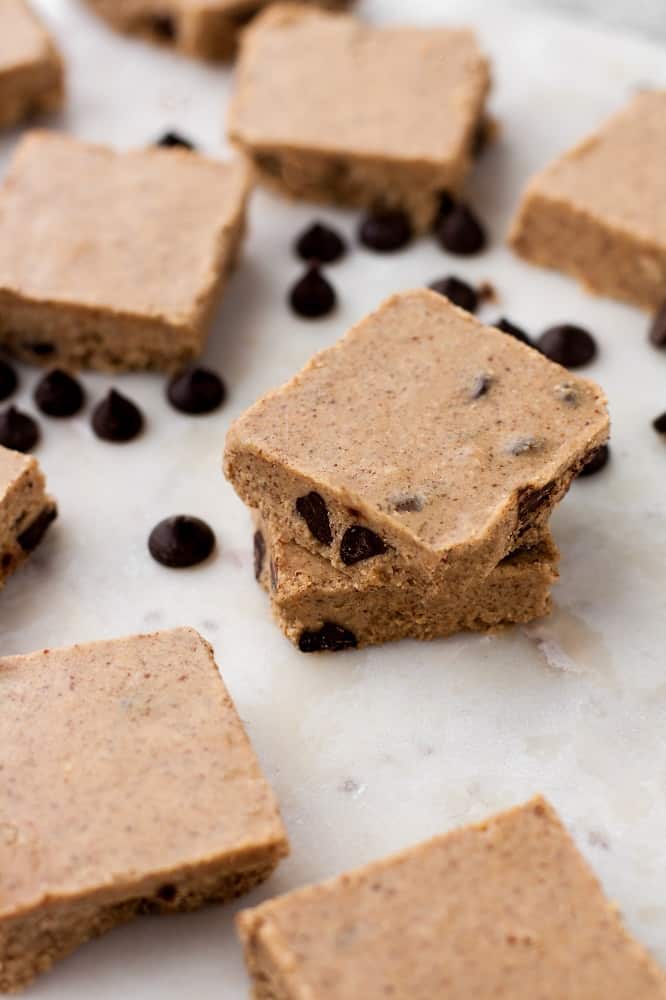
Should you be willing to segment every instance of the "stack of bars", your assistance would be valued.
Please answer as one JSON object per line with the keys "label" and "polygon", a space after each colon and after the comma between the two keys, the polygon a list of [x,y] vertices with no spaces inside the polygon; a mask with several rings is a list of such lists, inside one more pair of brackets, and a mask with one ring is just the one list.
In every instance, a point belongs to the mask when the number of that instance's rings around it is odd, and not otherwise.
{"label": "stack of bars", "polygon": [[485,326],[435,292],[420,290],[394,295],[332,347],[315,356],[288,384],[262,398],[234,423],[226,440],[225,473],[242,499],[254,511],[256,574],[271,596],[273,612],[284,633],[304,652],[333,651],[405,638],[432,639],[467,629],[484,630],[506,623],[527,622],[549,612],[551,584],[558,578],[558,552],[547,524],[553,508],[563,498],[574,478],[608,437],[609,424],[604,395],[597,385],[573,375],[507,334]]}

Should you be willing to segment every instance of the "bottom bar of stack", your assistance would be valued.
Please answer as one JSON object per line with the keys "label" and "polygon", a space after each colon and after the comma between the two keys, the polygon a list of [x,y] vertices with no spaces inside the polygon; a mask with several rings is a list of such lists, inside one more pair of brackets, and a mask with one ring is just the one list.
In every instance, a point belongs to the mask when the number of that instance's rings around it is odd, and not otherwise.
{"label": "bottom bar of stack", "polygon": [[535,546],[516,550],[508,556],[486,577],[466,588],[463,594],[452,592],[450,587],[425,590],[422,585],[396,587],[386,582],[355,586],[350,577],[332,567],[326,560],[285,539],[264,520],[255,515],[255,566],[257,578],[270,596],[274,616],[286,636],[303,652],[338,651],[408,638],[429,639],[445,637],[464,630],[484,631],[503,624],[526,623],[549,613],[551,606],[550,588],[558,578],[559,553],[549,530],[544,530]]}

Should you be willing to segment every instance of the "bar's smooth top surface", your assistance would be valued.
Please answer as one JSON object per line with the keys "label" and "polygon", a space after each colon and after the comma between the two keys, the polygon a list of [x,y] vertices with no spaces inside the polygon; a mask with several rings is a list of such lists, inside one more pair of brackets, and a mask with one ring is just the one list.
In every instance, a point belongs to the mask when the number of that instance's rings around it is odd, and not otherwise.
{"label": "bar's smooth top surface", "polygon": [[473,32],[466,29],[369,26],[348,15],[324,13],[309,8],[284,6],[270,7],[244,35],[237,85],[230,116],[230,133],[242,143],[348,153],[404,161],[450,162],[463,153],[481,110],[489,82],[488,64],[479,49]]}
{"label": "bar's smooth top surface", "polygon": [[216,162],[184,150],[150,149],[122,153],[47,131],[33,131],[20,142],[0,191],[0,288],[25,299],[53,305],[70,304],[146,318],[164,319],[185,326],[198,316],[200,304],[215,285],[227,245],[241,215],[249,181],[244,161]]}
{"label": "bar's smooth top surface", "polygon": [[[557,479],[593,438],[604,437],[608,423],[604,395],[596,384],[575,376],[509,336],[484,325],[434,292],[416,290],[391,297],[332,347],[315,356],[289,383],[259,400],[233,424],[227,439],[228,464],[236,455],[249,454],[277,464],[344,498],[344,502],[380,524],[389,524],[435,554],[481,539],[525,487],[545,487]],[[405,509],[399,499],[407,494],[419,499],[418,509]]]}
{"label": "bar's smooth top surface", "polygon": [[263,854],[286,854],[286,838],[275,800],[217,670],[210,647],[193,629],[181,629],[0,659],[0,916],[11,916],[47,902],[137,883],[143,877],[207,863],[228,863],[231,870]]}
{"label": "bar's smooth top surface", "polygon": [[527,194],[536,194],[570,203],[581,211],[633,234],[666,246],[666,90],[642,92],[598,130],[536,176],[530,184]]}
{"label": "bar's smooth top surface", "polygon": [[662,1000],[666,995],[666,978],[644,950],[629,936],[554,811],[539,798],[476,826],[458,830],[323,884],[304,889],[240,914],[240,935],[263,954],[286,988],[285,997],[324,1000],[433,1000],[495,1000],[499,997],[538,1000]]}
{"label": "bar's smooth top surface", "polygon": [[25,0],[0,0],[0,74],[42,60],[48,55],[50,46],[49,36]]}

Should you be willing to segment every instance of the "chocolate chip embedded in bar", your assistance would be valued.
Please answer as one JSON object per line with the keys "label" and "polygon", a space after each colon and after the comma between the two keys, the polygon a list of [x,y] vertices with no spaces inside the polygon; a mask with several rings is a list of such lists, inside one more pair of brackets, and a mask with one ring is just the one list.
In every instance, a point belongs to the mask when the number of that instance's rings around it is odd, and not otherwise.
{"label": "chocolate chip embedded in bar", "polygon": [[650,310],[658,309],[666,296],[666,216],[663,207],[666,202],[666,90],[641,93],[597,131],[534,177],[525,191],[508,239],[515,251],[530,262],[571,274],[592,292],[624,300]]}
{"label": "chocolate chip embedded in bar", "polygon": [[63,105],[65,90],[65,75],[63,61],[52,39],[26,0],[3,0],[0,4],[0,127],[13,126],[23,119],[36,114],[56,111]]}
{"label": "chocolate chip embedded in bar", "polygon": [[186,911],[239,896],[267,878],[289,848],[274,796],[263,775],[240,720],[221,679],[210,647],[193,629],[182,629],[0,659],[0,731],[0,799],[4,804],[0,835],[0,991],[15,991],[84,942],[141,913]]}
{"label": "chocolate chip embedded in bar", "polygon": [[607,901],[600,885],[552,807],[539,797],[474,825],[452,831],[325,882],[300,889],[241,913],[236,920],[257,1000],[295,1000],[309,996],[321,1000],[493,1000],[500,997],[563,1000],[665,1000],[666,977],[654,959],[623,927],[617,906]]}
{"label": "chocolate chip embedded in bar", "polygon": [[510,555],[484,579],[473,581],[464,591],[445,584],[438,587],[424,588],[420,579],[411,585],[395,586],[389,581],[354,583],[347,574],[335,570],[328,561],[283,538],[278,527],[256,517],[255,547],[258,539],[275,570],[275,586],[271,585],[268,565],[261,561],[257,577],[270,596],[274,616],[287,637],[303,652],[334,652],[407,638],[424,639],[442,638],[464,630],[484,631],[503,624],[528,622],[550,612],[550,587],[558,577],[559,554],[548,530],[544,531],[531,548],[522,548]]}
{"label": "chocolate chip embedded in bar", "polygon": [[[116,30],[139,37],[154,43],[175,48],[191,56],[208,60],[228,60],[234,56],[239,34],[254,17],[275,0],[209,0],[194,3],[190,0],[171,0],[167,3],[156,4],[155,0],[86,0],[87,4]],[[299,3],[334,9],[345,8],[350,0],[299,0]]]}
{"label": "chocolate chip embedded in bar", "polygon": [[8,578],[40,543],[57,514],[55,501],[46,493],[45,481],[38,463],[34,458],[0,446],[0,589]]}
{"label": "chocolate chip embedded in bar", "polygon": [[[563,496],[584,459],[607,439],[609,427],[604,395],[596,385],[573,375],[501,331],[487,327],[434,292],[422,289],[394,296],[358,324],[339,343],[315,356],[289,383],[261,399],[232,425],[226,443],[225,472],[243,500],[281,528],[281,533],[359,580],[382,577],[396,585],[418,578],[462,586],[485,577],[516,545],[517,536],[529,544],[529,532],[544,525],[553,507]],[[303,507],[314,493],[317,498],[317,524],[303,516]]]}
{"label": "chocolate chip embedded in bar", "polygon": [[236,88],[229,119],[229,137],[252,158],[262,180],[289,195],[320,202],[339,203],[369,210],[373,216],[362,226],[362,242],[376,250],[389,251],[405,245],[413,233],[428,230],[437,218],[443,192],[459,190],[472,164],[474,139],[490,85],[489,66],[471,30],[368,25],[346,14],[329,14],[286,3],[264,13],[243,35]]}
{"label": "chocolate chip embedded in bar", "polygon": [[[120,153],[61,134],[36,131],[26,135],[19,144],[0,192],[0,343],[25,361],[68,369],[86,367],[112,370],[181,368],[202,351],[212,314],[235,260],[243,230],[245,205],[250,183],[247,165],[239,160],[228,163],[211,161],[189,151],[157,149]],[[48,205],[36,221],[35,204]]]}

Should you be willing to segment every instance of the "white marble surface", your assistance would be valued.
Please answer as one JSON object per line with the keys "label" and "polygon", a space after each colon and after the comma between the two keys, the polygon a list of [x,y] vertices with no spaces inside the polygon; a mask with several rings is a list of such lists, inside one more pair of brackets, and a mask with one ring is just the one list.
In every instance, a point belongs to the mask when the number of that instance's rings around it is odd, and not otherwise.
{"label": "white marble surface", "polygon": [[[646,345],[647,317],[630,308],[587,297],[567,280],[525,266],[501,245],[521,184],[537,166],[594,125],[644,82],[666,84],[664,48],[524,11],[512,18],[485,2],[413,0],[410,17],[474,21],[495,61],[494,111],[502,119],[502,141],[484,159],[472,184],[472,199],[492,226],[493,249],[477,260],[452,260],[427,240],[398,256],[384,259],[358,251],[330,272],[342,298],[337,316],[314,326],[295,321],[284,307],[284,291],[299,269],[288,250],[291,238],[315,212],[256,194],[244,259],[217,320],[207,357],[228,379],[232,397],[222,413],[196,421],[169,412],[158,376],[86,377],[91,397],[97,398],[112,381],[142,404],[150,421],[144,438],[128,447],[106,446],[92,437],[86,416],[61,425],[49,422],[38,454],[61,505],[61,521],[28,566],[10,582],[0,599],[0,651],[6,654],[183,623],[198,627],[215,645],[221,668],[281,800],[294,854],[252,901],[333,873],[544,791],[556,805],[633,931],[666,963],[666,521],[666,449],[649,424],[666,406],[666,360]],[[413,642],[325,659],[299,656],[273,626],[252,577],[249,518],[218,469],[229,421],[264,390],[281,382],[388,293],[450,273],[494,281],[503,300],[483,313],[490,321],[501,311],[534,331],[559,320],[577,320],[597,332],[603,353],[588,371],[608,389],[614,424],[614,463],[604,475],[576,484],[554,521],[564,558],[555,615],[543,625],[490,637],[460,637],[423,646]],[[146,143],[167,126],[179,127],[217,154],[231,76],[113,37],[71,0],[40,0],[66,49],[71,71],[71,104],[62,125],[83,136],[128,146]],[[234,906],[169,920],[144,919],[82,949],[34,987],[30,995],[48,1000],[117,1000],[119,996],[240,1000],[248,988],[232,924]],[[160,568],[146,555],[146,536],[158,517],[188,511],[209,519],[220,538],[219,556],[199,570],[178,574]],[[405,18],[402,0],[364,0],[360,10],[376,20]],[[35,373],[24,368],[20,402],[30,409]],[[322,213],[352,235],[354,217],[327,210]],[[16,138],[9,135],[0,144],[3,162]]]}

